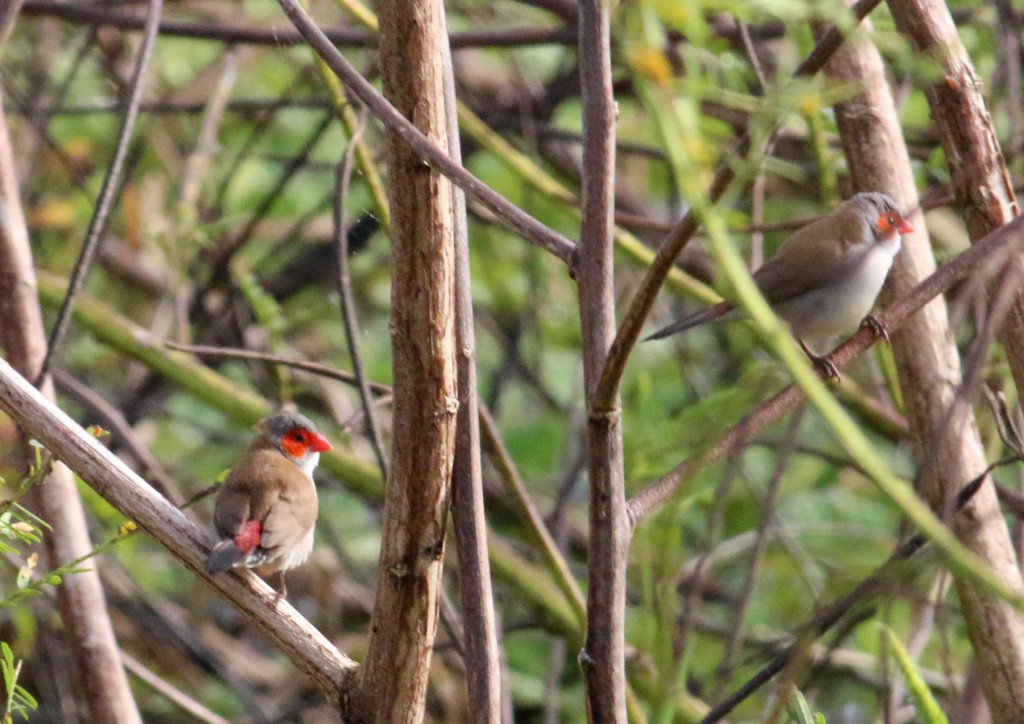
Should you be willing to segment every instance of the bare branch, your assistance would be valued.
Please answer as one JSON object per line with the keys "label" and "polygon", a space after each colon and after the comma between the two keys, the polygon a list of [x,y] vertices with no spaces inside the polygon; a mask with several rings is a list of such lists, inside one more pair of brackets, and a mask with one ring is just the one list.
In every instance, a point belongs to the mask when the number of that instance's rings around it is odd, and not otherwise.
{"label": "bare branch", "polygon": [[[222,25],[183,21],[165,20],[160,23],[159,34],[165,37],[179,37],[212,40],[228,43],[239,43],[274,46],[290,46],[304,43],[302,34],[277,29]],[[573,27],[559,28],[523,28],[496,30],[473,30],[452,33],[452,48],[495,47],[515,47],[537,45],[569,45],[576,39]],[[67,3],[48,0],[26,0],[23,11],[25,15],[58,17],[66,21],[115,27],[127,30],[143,29],[144,20],[136,15],[109,9],[100,5],[82,2]],[[345,28],[336,28],[323,31],[331,42],[340,47],[376,49],[377,44],[376,34]]]}
{"label": "bare branch", "polygon": [[626,722],[625,635],[626,575],[630,530],[626,516],[621,411],[617,395],[607,400],[594,399],[615,331],[613,264],[613,236],[616,108],[612,92],[609,5],[601,0],[584,0],[580,3],[579,40],[580,73],[583,107],[582,221],[578,276],[585,394],[588,408],[587,433],[587,463],[590,488],[589,514],[587,638],[579,659],[585,677],[588,712],[594,722]]}
{"label": "bare branch", "polygon": [[[437,625],[458,408],[455,336],[454,279],[455,271],[451,182],[436,169],[425,167],[403,134],[392,128],[388,146],[389,200],[392,216],[392,358],[395,371],[391,476],[386,486],[377,589],[368,651],[359,696],[352,699],[345,715],[374,721],[417,722],[423,718],[431,656]],[[390,103],[375,95],[406,127],[414,128],[405,118],[415,119],[415,133],[452,163],[447,154],[447,126],[441,58],[443,8],[439,0],[383,0],[377,4],[380,21],[383,89]],[[340,59],[336,52],[324,60]]]}
{"label": "bare branch", "polygon": [[115,152],[110,164],[79,255],[69,281],[67,297],[58,313],[48,341],[47,353],[38,375],[37,383],[44,378],[60,348],[71,321],[71,310],[75,296],[81,288],[89,271],[93,257],[106,230],[107,219],[120,188],[129,146],[136,122],[148,67],[156,40],[163,0],[150,0],[143,40],[138,51],[135,68],[130,83],[130,95],[118,137]]}
{"label": "bare branch", "polygon": [[[452,515],[458,555],[460,588],[465,636],[467,688],[473,722],[497,724],[502,720],[502,686],[497,627],[487,546],[487,523],[485,514],[481,456],[481,415],[485,413],[479,402],[477,387],[476,349],[468,225],[465,194],[459,188],[453,188],[452,205],[455,271],[455,322],[459,408],[452,482]],[[456,163],[462,163],[455,76],[449,43],[441,40],[444,98],[449,152]],[[447,19],[442,5],[441,18],[443,36],[447,34]]]}
{"label": "bare branch", "polygon": [[341,80],[389,129],[411,147],[417,155],[450,179],[469,196],[478,201],[526,239],[543,247],[571,266],[575,245],[568,239],[554,231],[517,207],[452,160],[446,152],[431,141],[388,102],[337,50],[296,0],[278,0],[285,12],[310,45]]}
{"label": "bare branch", "polygon": [[271,639],[278,648],[323,691],[328,700],[337,705],[350,683],[356,664],[341,653],[259,577],[247,570],[212,576],[205,572],[205,559],[210,549],[211,536],[200,529],[63,412],[46,399],[4,361],[0,359],[0,407],[28,433],[37,439],[113,506],[134,522],[196,575],[222,594]]}

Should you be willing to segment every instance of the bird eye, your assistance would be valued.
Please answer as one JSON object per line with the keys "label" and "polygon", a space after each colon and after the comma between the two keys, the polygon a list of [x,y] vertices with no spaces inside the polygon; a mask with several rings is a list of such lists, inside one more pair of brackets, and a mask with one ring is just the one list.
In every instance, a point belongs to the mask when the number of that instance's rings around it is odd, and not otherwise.
{"label": "bird eye", "polygon": [[301,443],[308,443],[308,438],[305,432],[301,430],[294,430],[290,436],[294,441]]}

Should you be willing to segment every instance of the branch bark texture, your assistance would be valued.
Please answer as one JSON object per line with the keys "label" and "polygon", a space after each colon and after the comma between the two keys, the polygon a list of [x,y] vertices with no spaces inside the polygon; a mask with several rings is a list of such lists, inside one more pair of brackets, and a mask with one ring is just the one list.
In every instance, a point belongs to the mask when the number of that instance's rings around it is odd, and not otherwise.
{"label": "branch bark texture", "polygon": [[[425,165],[393,127],[389,135],[389,168],[394,270],[392,292],[392,345],[394,372],[393,446],[389,480],[386,489],[378,584],[369,647],[362,680],[362,691],[350,710],[357,718],[393,722],[420,722],[423,717],[431,652],[436,631],[458,407],[456,376],[454,293],[454,255],[451,182],[438,171]],[[430,141],[446,152],[448,146],[442,70],[442,9],[439,0],[381,0],[377,5],[381,34],[381,57],[384,97]]]}
{"label": "branch bark texture", "polygon": [[621,410],[617,393],[605,404],[595,405],[595,396],[615,333],[613,261],[613,228],[615,161],[615,108],[611,80],[609,18],[610,6],[600,0],[585,0],[580,3],[580,68],[584,126],[582,214],[578,275],[585,389],[588,408],[587,435],[587,465],[590,488],[589,515],[587,634],[581,661],[585,677],[588,712],[594,722],[624,722],[626,718],[624,635],[626,576],[630,531],[626,515]]}
{"label": "branch bark texture", "polygon": [[[498,724],[502,719],[502,685],[496,620],[487,545],[487,531],[482,474],[480,408],[477,391],[477,371],[468,226],[465,194],[456,187],[452,188],[452,211],[454,244],[456,343],[458,351],[457,381],[459,406],[452,486],[452,511],[458,558],[466,656],[466,675],[470,714],[474,722]],[[455,162],[462,164],[454,69],[448,32],[443,32],[442,39],[444,94],[449,152]],[[442,9],[443,28],[447,25]]]}
{"label": "branch bark texture", "polygon": [[[982,84],[960,39],[948,8],[942,0],[891,0],[889,4],[898,29],[908,37],[918,51],[930,58],[942,69],[942,79],[926,88],[925,92],[946,158],[957,200],[961,206],[971,240],[975,242],[1020,214],[1020,209],[998,140],[982,92]],[[1018,390],[1024,390],[1024,287],[1019,280],[1024,279],[1024,255],[1008,261],[1008,271],[1017,281],[1017,292],[999,334]]]}
{"label": "branch bark texture", "polygon": [[[918,490],[940,512],[948,510],[964,480],[971,480],[986,468],[985,456],[971,408],[956,398],[962,377],[959,355],[952,336],[945,301],[940,295],[911,317],[891,339],[921,475]],[[861,86],[861,93],[835,107],[844,152],[856,189],[886,191],[907,210],[920,207],[908,154],[879,51],[863,35],[839,49],[824,71],[829,77]],[[956,586],[991,708],[1000,721],[1020,721],[1024,716],[1021,697],[1024,692],[1024,620],[1008,603],[980,590],[977,585],[958,579]],[[1022,584],[1012,545],[993,487],[986,484],[951,522],[962,544],[988,562],[1005,581],[1019,589]],[[913,220],[915,232],[904,237],[904,249],[897,257],[882,297],[884,304],[905,293],[936,269],[921,212]]]}
{"label": "branch bark texture", "polygon": [[[142,721],[128,684],[97,571],[91,569],[65,578],[56,591],[61,616],[70,647],[75,654],[71,665],[79,694],[92,720],[116,723]],[[35,379],[42,368],[47,349],[28,234],[22,209],[11,144],[3,108],[0,103],[0,339],[6,356],[22,375]],[[48,477],[29,493],[29,501],[36,513],[52,527],[45,536],[48,564],[53,568],[69,563],[89,553],[93,549],[87,532],[85,512],[70,469],[58,463]],[[52,402],[54,395],[52,379],[47,376],[41,383],[42,394]]]}

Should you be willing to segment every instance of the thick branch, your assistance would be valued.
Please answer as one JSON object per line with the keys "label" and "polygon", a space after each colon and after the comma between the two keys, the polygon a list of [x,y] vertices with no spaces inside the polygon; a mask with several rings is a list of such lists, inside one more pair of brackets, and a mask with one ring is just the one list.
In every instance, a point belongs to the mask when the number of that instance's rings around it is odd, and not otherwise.
{"label": "thick branch", "polygon": [[590,488],[589,513],[587,639],[580,659],[586,682],[588,712],[594,722],[626,721],[624,642],[626,574],[630,535],[625,506],[623,446],[620,409],[617,394],[605,404],[593,399],[615,332],[613,261],[613,226],[615,162],[615,108],[611,80],[609,6],[600,0],[585,0],[580,3],[580,32],[579,55],[587,61],[580,64],[584,134],[581,244],[578,276],[585,390],[588,408],[587,441],[587,465]]}
{"label": "thick branch", "polygon": [[[892,339],[902,393],[919,463],[918,490],[941,515],[947,511],[963,480],[974,477],[985,468],[985,457],[971,407],[961,395],[961,367],[943,298],[937,297],[910,319]],[[839,50],[826,69],[828,76],[863,89],[859,94],[836,105],[836,116],[847,163],[857,189],[884,191],[898,200],[905,209],[919,208],[909,156],[901,131],[898,114],[888,86],[880,53],[865,37],[858,37]],[[990,705],[1000,720],[1019,721],[1024,714],[1024,618],[1012,606],[978,585],[958,577],[955,583]],[[1013,549],[992,485],[984,486],[952,524],[961,543],[988,563],[1007,584],[1019,589],[1023,585]],[[896,258],[883,300],[907,291],[936,268],[921,213],[914,220],[915,232],[904,238],[904,250]]]}
{"label": "thick branch", "polygon": [[[982,91],[982,84],[960,39],[948,8],[942,0],[891,0],[889,4],[898,29],[908,37],[918,50],[940,68],[941,79],[926,88],[925,92],[946,158],[955,195],[962,207],[970,238],[975,242],[1020,214],[1020,209]],[[1018,391],[1024,390],[1024,285],[1016,284],[1017,293],[998,337],[1007,350],[1007,359]],[[1024,278],[1024,256],[1007,260],[1017,280]]]}
{"label": "thick branch", "polygon": [[[377,592],[361,691],[347,713],[363,721],[421,722],[425,708],[429,667],[437,624],[458,407],[456,375],[452,185],[437,169],[425,166],[400,129],[389,126],[389,198],[394,266],[392,288],[392,352],[394,375],[393,440],[390,476],[386,489]],[[439,0],[382,0],[377,4],[380,21],[383,86],[390,110],[416,122],[416,133],[449,160],[441,62],[442,8]]]}

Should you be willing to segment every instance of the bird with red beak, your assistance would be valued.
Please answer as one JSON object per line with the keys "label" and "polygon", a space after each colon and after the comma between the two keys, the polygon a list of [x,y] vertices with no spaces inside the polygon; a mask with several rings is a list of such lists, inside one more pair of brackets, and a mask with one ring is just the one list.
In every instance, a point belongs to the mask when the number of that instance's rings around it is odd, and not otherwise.
{"label": "bird with red beak", "polygon": [[[827,376],[838,379],[838,372],[829,360],[812,352],[804,339],[821,342],[847,331],[862,320],[878,333],[885,335],[884,329],[869,313],[900,249],[902,236],[915,230],[891,197],[876,191],[857,194],[833,211],[796,231],[781,244],[773,258],[752,274],[754,282],[775,313],[787,323],[806,354]],[[683,318],[652,334],[648,339],[660,339],[712,321],[739,317],[740,311],[731,302],[721,302]]]}
{"label": "bird with red beak", "polygon": [[259,434],[229,473],[220,489],[215,505],[214,524],[219,539],[206,560],[206,570],[213,575],[235,567],[259,568],[262,574],[278,572],[280,584],[279,595],[286,595],[284,572],[304,563],[312,550],[314,525],[318,514],[318,498],[312,475],[322,453],[333,447],[309,419],[297,412],[281,412],[256,424]]}

